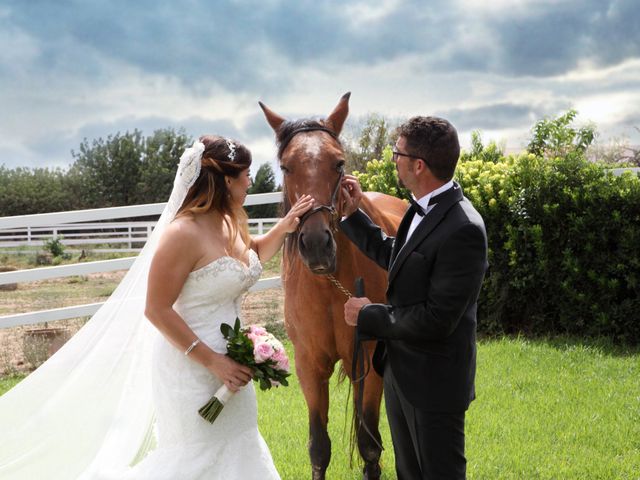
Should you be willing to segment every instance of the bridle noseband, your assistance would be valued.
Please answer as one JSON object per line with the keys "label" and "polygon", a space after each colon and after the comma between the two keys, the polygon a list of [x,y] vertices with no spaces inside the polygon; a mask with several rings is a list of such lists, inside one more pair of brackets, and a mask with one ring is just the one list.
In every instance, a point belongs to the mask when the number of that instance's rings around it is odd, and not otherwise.
{"label": "bridle noseband", "polygon": [[[313,215],[324,210],[328,212],[330,216],[330,222],[331,230],[334,234],[337,230],[337,226],[339,214],[336,205],[337,196],[344,176],[344,169],[342,169],[335,187],[332,194],[330,205],[320,205],[308,210],[305,214],[300,217],[300,221],[298,226],[298,230],[301,229],[305,221]],[[336,133],[326,127],[320,126],[307,126],[296,129],[287,135],[280,144],[280,152],[284,152],[287,146],[297,133],[316,131],[323,131],[327,133],[336,140],[339,141]]]}

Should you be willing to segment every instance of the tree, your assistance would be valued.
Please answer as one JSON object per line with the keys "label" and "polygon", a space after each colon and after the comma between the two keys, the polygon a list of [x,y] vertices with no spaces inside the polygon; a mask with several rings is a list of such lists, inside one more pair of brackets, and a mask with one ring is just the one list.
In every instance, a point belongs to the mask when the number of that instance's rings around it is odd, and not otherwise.
{"label": "tree", "polygon": [[459,161],[462,162],[470,160],[480,160],[487,162],[497,163],[501,161],[504,155],[504,147],[499,145],[494,141],[492,141],[485,147],[482,141],[480,132],[476,130],[471,132],[471,147],[469,151],[462,151],[460,157]]}
{"label": "tree", "polygon": [[[248,193],[251,194],[275,192],[276,188],[275,175],[270,163],[264,163],[260,165],[253,181],[253,185],[249,188]],[[278,204],[265,204],[263,205],[256,205],[247,207],[247,212],[250,218],[273,218],[278,216],[279,206]]]}
{"label": "tree", "polygon": [[596,135],[596,127],[593,125],[587,125],[576,129],[571,125],[577,114],[576,110],[572,109],[556,118],[546,118],[537,122],[532,129],[532,137],[527,147],[527,151],[535,155],[547,158],[566,157],[583,157],[587,149],[595,139]]}
{"label": "tree", "polygon": [[131,205],[136,198],[136,192],[145,149],[144,141],[141,132],[136,129],[133,133],[127,132],[123,135],[119,133],[108,136],[106,140],[99,138],[90,142],[86,139],[81,143],[79,152],[72,151],[72,156],[76,159],[69,172],[73,178],[76,191],[85,208],[92,208]]}
{"label": "tree", "polygon": [[64,171],[60,169],[38,168],[33,169],[21,167],[10,169],[0,165],[0,216],[11,216],[69,210],[73,208],[74,200],[73,193],[68,180]]}
{"label": "tree", "polygon": [[353,136],[356,140],[347,141],[345,147],[346,162],[347,172],[362,171],[366,170],[366,164],[373,159],[381,160],[385,147],[393,145],[397,139],[397,135],[393,132],[389,123],[384,117],[374,113],[368,115],[360,126],[356,127]]}
{"label": "tree", "polygon": [[140,167],[138,182],[134,197],[134,203],[139,204],[165,202],[168,198],[171,192],[175,175],[180,157],[185,149],[192,144],[192,138],[187,135],[183,129],[177,131],[168,128],[156,130],[151,136],[146,138],[144,144],[144,155]]}
{"label": "tree", "polygon": [[[625,136],[621,138],[617,137],[610,140],[608,145],[604,145],[594,144],[589,148],[588,155],[591,160],[611,164],[616,164],[621,167],[631,166],[632,167],[640,167],[640,147],[631,145],[629,138]],[[634,127],[638,131],[640,132],[640,128]]]}

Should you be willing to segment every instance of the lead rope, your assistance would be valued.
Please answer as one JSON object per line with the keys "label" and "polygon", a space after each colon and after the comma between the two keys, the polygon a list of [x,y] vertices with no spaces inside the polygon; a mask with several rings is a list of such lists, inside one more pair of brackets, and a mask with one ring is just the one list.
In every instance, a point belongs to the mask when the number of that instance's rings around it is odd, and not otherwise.
{"label": "lead rope", "polygon": [[333,285],[339,290],[349,299],[353,297],[353,296],[336,278],[331,274],[327,274],[326,276]]}
{"label": "lead rope", "polygon": [[[354,326],[354,349],[351,372],[352,381],[358,388],[355,401],[356,405],[356,414],[358,418],[358,429],[362,427],[381,450],[385,449],[363,421],[362,415],[363,407],[364,380],[370,370],[370,363],[367,363],[367,368],[365,372],[365,358],[367,355],[366,347],[359,338],[358,330]],[[331,274],[325,275],[333,285],[349,299],[354,296]],[[364,291],[355,293],[364,297]],[[358,370],[362,371],[362,375],[358,377]],[[362,286],[362,290],[365,288]]]}

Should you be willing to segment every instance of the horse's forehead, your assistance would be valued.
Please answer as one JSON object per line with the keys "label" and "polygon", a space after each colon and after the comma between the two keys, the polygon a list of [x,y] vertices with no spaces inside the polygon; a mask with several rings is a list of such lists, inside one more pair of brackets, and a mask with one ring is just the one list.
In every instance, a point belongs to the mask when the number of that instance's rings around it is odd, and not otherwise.
{"label": "horse's forehead", "polygon": [[329,159],[341,156],[342,150],[333,138],[326,133],[316,134],[310,133],[296,136],[292,141],[287,158],[297,162],[302,161],[313,167],[318,168]]}
{"label": "horse's forehead", "polygon": [[311,188],[317,195],[318,189],[330,191],[332,178],[329,172],[335,172],[333,159],[341,158],[343,154],[342,148],[334,139],[327,134],[299,134],[292,140],[283,157],[283,163],[289,163],[293,164],[292,173],[284,179],[287,190],[297,198],[303,193],[310,193],[304,189]]}

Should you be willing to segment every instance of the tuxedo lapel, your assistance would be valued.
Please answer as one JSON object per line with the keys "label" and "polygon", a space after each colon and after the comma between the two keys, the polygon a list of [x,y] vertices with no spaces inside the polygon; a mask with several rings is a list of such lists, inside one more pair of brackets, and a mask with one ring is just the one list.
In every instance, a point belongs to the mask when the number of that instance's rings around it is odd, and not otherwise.
{"label": "tuxedo lapel", "polygon": [[414,216],[415,215],[413,209],[409,208],[405,214],[398,228],[392,251],[391,258],[391,265],[393,263],[400,250],[405,242],[406,235],[408,231]]}
{"label": "tuxedo lapel", "polygon": [[[400,243],[399,240],[404,240],[413,216],[412,210],[409,220],[406,214],[398,230],[398,234],[402,233],[403,237],[398,236],[394,245],[392,257],[392,263],[389,270],[388,284],[392,282],[400,267],[410,254],[433,230],[440,222],[451,207],[463,198],[462,190],[458,184],[454,182],[454,186],[444,194],[442,198],[425,217],[420,223],[407,242]],[[404,232],[401,231],[404,226]]]}

